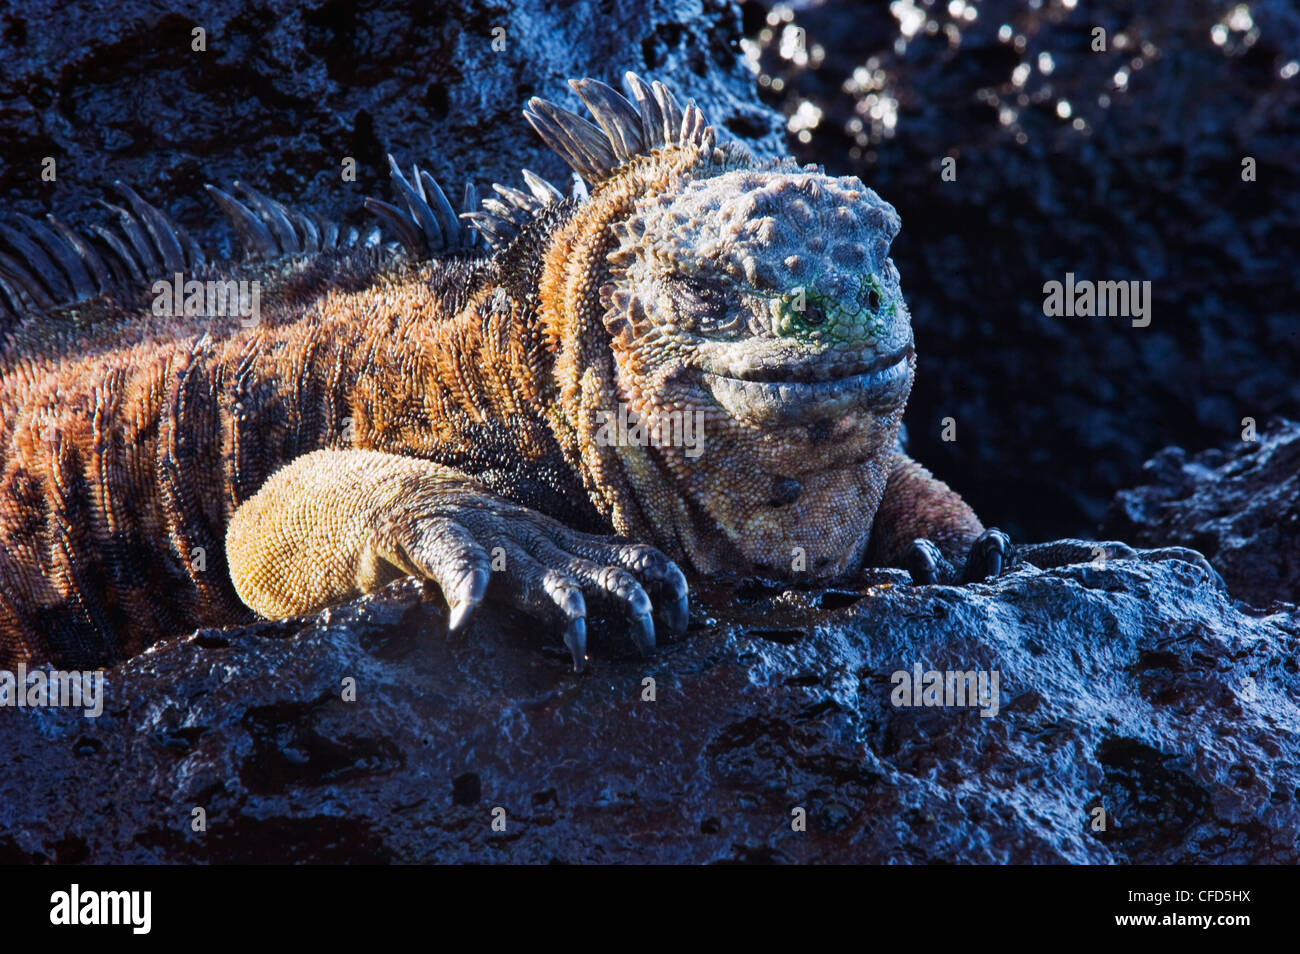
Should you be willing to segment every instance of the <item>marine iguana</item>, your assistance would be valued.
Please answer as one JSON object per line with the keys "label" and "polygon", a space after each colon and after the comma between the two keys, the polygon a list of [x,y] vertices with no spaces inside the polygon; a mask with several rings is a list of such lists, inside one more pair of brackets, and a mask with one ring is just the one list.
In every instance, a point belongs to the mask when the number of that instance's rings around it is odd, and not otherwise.
{"label": "marine iguana", "polygon": [[[537,97],[524,116],[579,177],[570,195],[525,171],[526,191],[494,184],[495,196],[457,217],[439,185],[418,167],[410,181],[392,164],[401,206],[367,199],[402,246],[374,245],[241,186],[242,199],[208,186],[255,261],[210,263],[179,226],[124,185],[118,227],[83,236],[52,217],[2,232],[0,295],[15,320],[0,346],[0,663],[43,657],[77,668],[110,664],[193,628],[311,612],[412,573],[439,585],[455,631],[485,598],[499,599],[556,625],[580,670],[585,660],[587,602],[623,608],[641,649],[687,624],[687,576],[742,572],[816,581],[853,577],[864,566],[907,566],[917,583],[979,580],[1000,572],[1011,556],[1007,535],[985,528],[959,496],[898,449],[897,436],[916,367],[910,317],[888,249],[901,224],[893,208],[857,179],[753,156],[661,85],[627,74],[630,99],[591,78],[572,83],[596,124]],[[253,324],[204,304],[156,315],[151,277],[259,282],[261,318]],[[699,421],[702,446],[646,437]],[[1088,559],[1094,545],[1069,543],[1039,555]]]}

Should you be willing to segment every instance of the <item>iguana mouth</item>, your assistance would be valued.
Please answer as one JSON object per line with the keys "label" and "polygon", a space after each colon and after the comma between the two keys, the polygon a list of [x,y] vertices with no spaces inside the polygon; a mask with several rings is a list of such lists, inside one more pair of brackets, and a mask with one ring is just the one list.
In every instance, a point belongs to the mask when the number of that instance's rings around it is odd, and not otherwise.
{"label": "iguana mouth", "polygon": [[749,369],[734,375],[704,372],[703,382],[718,402],[734,417],[758,423],[795,423],[814,418],[840,415],[858,409],[895,405],[905,398],[913,350],[910,344],[900,350],[868,363],[859,360],[825,361]]}
{"label": "iguana mouth", "polygon": [[775,361],[766,362],[759,366],[715,371],[715,376],[747,382],[779,384],[804,384],[834,382],[863,377],[888,370],[905,360],[912,350],[911,343],[895,352],[868,361],[855,354],[831,356],[822,355],[812,360],[782,363]]}

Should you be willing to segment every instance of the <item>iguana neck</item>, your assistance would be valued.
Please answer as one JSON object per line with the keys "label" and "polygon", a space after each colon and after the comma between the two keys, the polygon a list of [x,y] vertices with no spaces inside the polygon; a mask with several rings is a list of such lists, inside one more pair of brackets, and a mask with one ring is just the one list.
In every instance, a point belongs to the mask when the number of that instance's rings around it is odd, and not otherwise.
{"label": "iguana neck", "polygon": [[633,538],[646,539],[698,566],[713,564],[714,521],[662,461],[662,448],[607,439],[607,421],[618,418],[637,401],[621,380],[614,348],[630,346],[632,330],[624,323],[606,327],[602,290],[614,280],[606,257],[618,246],[613,227],[627,219],[637,199],[649,193],[669,193],[706,161],[696,149],[672,147],[632,162],[596,189],[589,200],[550,237],[539,281],[540,325],[547,350],[552,356],[551,376],[556,399],[549,408],[550,422],[568,463],[579,474],[592,503],[617,532]]}

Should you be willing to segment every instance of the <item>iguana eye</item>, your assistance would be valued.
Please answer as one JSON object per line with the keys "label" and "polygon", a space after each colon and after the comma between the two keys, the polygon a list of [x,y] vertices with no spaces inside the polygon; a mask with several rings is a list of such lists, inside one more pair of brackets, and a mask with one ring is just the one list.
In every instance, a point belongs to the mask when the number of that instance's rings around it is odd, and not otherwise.
{"label": "iguana eye", "polygon": [[742,310],[724,287],[700,278],[683,276],[674,279],[674,293],[680,315],[690,326],[709,331],[731,331],[739,326]]}
{"label": "iguana eye", "polygon": [[802,314],[804,321],[809,325],[815,326],[824,323],[826,316],[824,310],[819,304],[808,302]]}

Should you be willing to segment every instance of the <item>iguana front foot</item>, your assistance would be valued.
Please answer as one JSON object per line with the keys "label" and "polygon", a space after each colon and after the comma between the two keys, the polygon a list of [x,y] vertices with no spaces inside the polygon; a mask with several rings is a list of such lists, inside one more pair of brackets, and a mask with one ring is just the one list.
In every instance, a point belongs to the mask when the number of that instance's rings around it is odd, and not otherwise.
{"label": "iguana front foot", "polygon": [[231,517],[226,544],[232,580],[242,600],[263,616],[282,617],[309,612],[371,591],[405,573],[437,583],[449,607],[449,630],[460,629],[489,594],[525,612],[551,618],[564,625],[563,636],[577,672],[585,662],[587,599],[621,604],[630,619],[633,639],[644,654],[655,649],[655,615],[672,632],[684,631],[688,616],[686,580],[676,565],[654,548],[572,530],[545,515],[503,499],[457,471],[423,460],[364,450],[322,450],[303,456],[278,472]]}
{"label": "iguana front foot", "polygon": [[1004,568],[1010,565],[1012,550],[1009,536],[998,528],[990,528],[982,532],[971,544],[960,574],[935,543],[925,538],[914,540],[903,554],[903,566],[911,575],[913,583],[917,585],[958,582],[963,584],[982,581],[1000,575]]}

